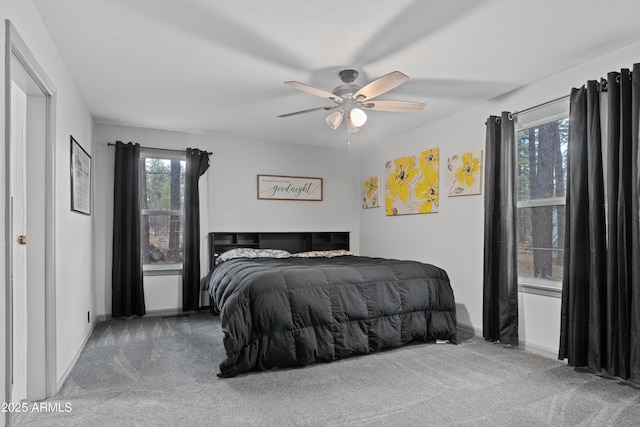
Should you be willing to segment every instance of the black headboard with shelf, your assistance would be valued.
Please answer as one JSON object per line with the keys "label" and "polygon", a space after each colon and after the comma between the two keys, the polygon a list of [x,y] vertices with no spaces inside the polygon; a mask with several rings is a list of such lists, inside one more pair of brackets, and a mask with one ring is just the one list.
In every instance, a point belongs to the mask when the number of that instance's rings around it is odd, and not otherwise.
{"label": "black headboard with shelf", "polygon": [[323,250],[350,249],[350,232],[212,232],[208,234],[209,256],[209,267],[212,267],[216,257],[225,251],[238,248],[284,249],[292,253],[316,250]]}

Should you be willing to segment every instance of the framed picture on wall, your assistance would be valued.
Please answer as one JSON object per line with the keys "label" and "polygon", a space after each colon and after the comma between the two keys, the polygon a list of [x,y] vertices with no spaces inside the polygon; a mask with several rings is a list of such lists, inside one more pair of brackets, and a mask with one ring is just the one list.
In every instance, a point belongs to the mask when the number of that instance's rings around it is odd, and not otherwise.
{"label": "framed picture on wall", "polygon": [[391,216],[413,214],[435,213],[439,212],[439,148],[435,147],[412,155],[400,157],[386,163],[385,171],[386,191],[385,197],[386,215]]}
{"label": "framed picture on wall", "polygon": [[380,190],[379,185],[380,179],[376,176],[365,179],[361,188],[362,194],[362,201],[364,209],[372,208],[380,206]]}
{"label": "framed picture on wall", "polygon": [[257,198],[265,200],[290,200],[313,201],[322,201],[323,197],[322,178],[291,176],[257,175]]}
{"label": "framed picture on wall", "polygon": [[448,193],[449,197],[468,195],[477,195],[481,194],[482,186],[482,178],[483,172],[482,165],[483,161],[482,156],[482,151],[468,152],[454,155],[448,159]]}
{"label": "framed picture on wall", "polygon": [[92,174],[91,167],[91,157],[74,138],[73,136],[70,136],[70,143],[71,147],[70,151],[71,189],[71,211],[79,213],[89,215],[91,214],[91,178]]}

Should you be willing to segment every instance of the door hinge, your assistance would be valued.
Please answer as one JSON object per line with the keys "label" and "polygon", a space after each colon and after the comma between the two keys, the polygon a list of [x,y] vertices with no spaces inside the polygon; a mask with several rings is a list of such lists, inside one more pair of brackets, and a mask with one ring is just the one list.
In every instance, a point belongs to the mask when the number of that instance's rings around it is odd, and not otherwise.
{"label": "door hinge", "polygon": [[27,241],[27,237],[24,235],[20,235],[17,240],[18,244],[22,245],[26,245]]}

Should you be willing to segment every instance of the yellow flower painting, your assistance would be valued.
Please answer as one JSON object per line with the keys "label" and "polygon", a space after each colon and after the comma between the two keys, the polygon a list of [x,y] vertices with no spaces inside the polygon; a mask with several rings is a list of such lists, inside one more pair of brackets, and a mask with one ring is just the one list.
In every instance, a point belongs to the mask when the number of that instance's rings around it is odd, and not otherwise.
{"label": "yellow flower painting", "polygon": [[433,213],[438,212],[439,204],[439,148],[433,148],[421,152],[415,155],[400,157],[392,161],[387,162],[385,170],[386,194],[386,216],[423,213]]}
{"label": "yellow flower painting", "polygon": [[379,207],[380,205],[379,177],[372,177],[364,180],[362,191],[363,208],[368,208]]}
{"label": "yellow flower painting", "polygon": [[394,200],[387,192],[386,197],[386,215],[388,216],[392,216],[397,215],[397,212],[394,207]]}
{"label": "yellow flower painting", "polygon": [[483,170],[482,165],[482,151],[476,152],[468,152],[461,154],[454,155],[448,159],[448,179],[449,197],[456,196],[481,194],[481,186]]}
{"label": "yellow flower painting", "polygon": [[433,209],[439,205],[439,196],[438,191],[437,184],[426,178],[417,183],[415,191],[417,198],[423,202],[419,208],[419,213],[428,213],[433,212]]}
{"label": "yellow flower painting", "polygon": [[387,177],[387,187],[391,195],[394,199],[399,198],[402,202],[407,203],[411,195],[411,188],[417,177],[420,171],[415,168],[415,157],[411,156],[406,156],[394,160],[392,170],[388,170]]}

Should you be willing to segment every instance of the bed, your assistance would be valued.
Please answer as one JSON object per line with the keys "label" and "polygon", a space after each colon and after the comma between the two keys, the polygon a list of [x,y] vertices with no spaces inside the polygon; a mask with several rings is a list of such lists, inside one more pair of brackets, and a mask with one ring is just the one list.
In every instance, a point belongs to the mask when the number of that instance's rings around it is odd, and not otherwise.
{"label": "bed", "polygon": [[215,256],[217,261],[205,279],[205,287],[211,296],[212,307],[219,312],[224,335],[223,339],[227,357],[220,365],[220,376],[231,377],[247,371],[310,365],[402,346],[410,343],[444,341],[456,344],[456,321],[454,296],[445,271],[433,265],[411,261],[356,256],[344,249],[328,249],[293,253],[279,248],[241,248],[242,244]]}

